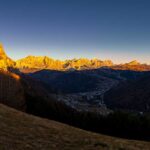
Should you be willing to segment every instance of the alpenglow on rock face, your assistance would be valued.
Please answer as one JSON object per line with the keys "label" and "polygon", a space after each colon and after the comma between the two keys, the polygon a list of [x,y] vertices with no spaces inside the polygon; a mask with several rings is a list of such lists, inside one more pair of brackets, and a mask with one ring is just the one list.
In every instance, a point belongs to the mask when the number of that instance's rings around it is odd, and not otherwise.
{"label": "alpenglow on rock face", "polygon": [[125,70],[144,71],[150,71],[150,65],[145,64],[141,64],[137,61],[132,61],[128,63],[122,64],[116,65],[118,64],[112,64],[114,63],[110,60],[105,60],[103,61],[99,59],[91,59],[83,58],[66,60],[62,61],[63,60],[58,60],[45,56],[28,56],[19,60],[15,61],[8,57],[5,52],[2,44],[0,44],[0,70],[11,70],[7,68],[15,69],[13,68],[18,69],[23,72],[29,72],[45,69],[56,70],[67,71],[82,70],[95,69],[103,67],[108,67],[112,69],[119,70]]}
{"label": "alpenglow on rock face", "polygon": [[8,57],[5,52],[2,44],[0,44],[0,69],[8,70],[6,69],[9,67],[14,67],[15,66],[15,62]]}
{"label": "alpenglow on rock face", "polygon": [[29,56],[27,57],[26,57],[17,61],[16,63],[16,67],[19,68],[33,68],[46,69],[44,68],[48,69],[61,70],[63,69],[62,65],[63,67],[63,62],[59,61],[60,60],[55,60],[46,56]]}
{"label": "alpenglow on rock face", "polygon": [[3,46],[4,45],[0,44],[0,57],[2,58],[6,57],[6,55],[4,51]]}
{"label": "alpenglow on rock face", "polygon": [[77,69],[75,70],[91,69],[98,68],[104,66],[111,66],[113,65],[112,61],[108,60],[104,61],[102,61],[98,59],[88,59],[84,58],[68,60],[62,61],[53,59],[46,56],[28,56],[28,57],[21,59],[16,62],[16,67],[19,68],[31,68],[46,69],[63,70]]}
{"label": "alpenglow on rock face", "polygon": [[132,66],[136,65],[140,65],[140,61],[139,63],[137,60],[133,60],[135,61],[132,61],[126,64],[127,65]]}

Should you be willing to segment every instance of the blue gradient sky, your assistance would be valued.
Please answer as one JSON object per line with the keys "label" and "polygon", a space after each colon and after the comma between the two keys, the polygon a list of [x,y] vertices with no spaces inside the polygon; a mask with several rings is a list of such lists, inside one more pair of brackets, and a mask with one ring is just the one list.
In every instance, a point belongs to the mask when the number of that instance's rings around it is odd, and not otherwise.
{"label": "blue gradient sky", "polygon": [[116,63],[125,62],[136,59],[142,62],[150,63],[150,0],[0,0],[0,42],[2,42],[9,56],[16,59],[29,55],[47,55],[59,59],[65,59],[77,57],[77,58],[84,57],[90,58],[111,59]]}

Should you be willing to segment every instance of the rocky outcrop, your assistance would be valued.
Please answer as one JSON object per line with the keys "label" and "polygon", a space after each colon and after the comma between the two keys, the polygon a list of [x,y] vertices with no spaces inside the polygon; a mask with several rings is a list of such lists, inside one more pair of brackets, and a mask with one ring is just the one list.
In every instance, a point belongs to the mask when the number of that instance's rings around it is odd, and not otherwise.
{"label": "rocky outcrop", "polygon": [[125,64],[126,65],[132,66],[137,65],[142,65],[136,60],[130,62]]}
{"label": "rocky outcrop", "polygon": [[7,70],[9,66],[10,67],[14,67],[15,66],[15,62],[8,57],[5,52],[2,44],[0,44],[0,69]]}
{"label": "rocky outcrop", "polygon": [[33,68],[46,69],[44,68],[50,69],[54,69],[58,70],[61,69],[59,70],[63,69],[63,62],[59,61],[60,60],[55,60],[46,56],[30,56],[26,57],[17,61],[16,62],[16,67],[19,68]]}
{"label": "rocky outcrop", "polygon": [[140,63],[136,61],[133,61],[131,62],[119,65],[115,65],[111,67],[112,69],[119,70],[124,70],[139,71],[150,71],[150,65],[144,64],[140,64]]}

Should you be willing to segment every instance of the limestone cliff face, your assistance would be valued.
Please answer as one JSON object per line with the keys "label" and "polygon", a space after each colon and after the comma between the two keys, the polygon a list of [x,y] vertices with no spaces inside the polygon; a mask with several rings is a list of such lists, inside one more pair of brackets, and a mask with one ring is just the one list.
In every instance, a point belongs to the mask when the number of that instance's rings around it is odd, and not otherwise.
{"label": "limestone cliff face", "polygon": [[29,69],[33,68],[40,69],[44,69],[61,70],[68,70],[70,71],[77,70],[94,69],[106,66],[107,67],[109,67],[113,69],[124,70],[144,71],[148,71],[150,70],[150,66],[145,64],[141,64],[137,61],[135,60],[128,63],[123,64],[119,65],[114,65],[112,61],[110,60],[104,60],[104,61],[97,59],[90,59],[84,58],[67,60],[63,61],[57,60],[44,56],[45,57],[32,56],[28,56],[28,57],[21,59],[17,61],[16,62],[16,67],[19,68],[24,68]]}
{"label": "limestone cliff face", "polygon": [[108,60],[104,61],[102,61],[98,59],[89,59],[83,58],[79,59],[65,60],[66,61],[55,60],[51,58],[45,56],[45,57],[32,56],[28,56],[28,57],[21,59],[17,61],[16,62],[16,67],[19,68],[34,68],[47,69],[62,70],[77,69],[75,70],[90,69],[98,68],[104,66],[111,66],[113,65],[112,61]]}
{"label": "limestone cliff face", "polygon": [[14,67],[15,66],[15,62],[9,58],[6,54],[2,45],[1,43],[0,45],[0,69],[8,70],[6,69],[9,67]]}
{"label": "limestone cliff face", "polygon": [[102,61],[98,59],[92,59],[80,58],[82,59],[77,59],[69,60],[64,62],[64,68],[68,69],[73,68],[78,70],[87,69],[93,69],[98,68],[104,66],[111,66],[113,65],[112,61],[108,60],[104,61]]}
{"label": "limestone cliff face", "polygon": [[93,69],[98,68],[104,66],[111,66],[113,65],[112,61],[108,60],[102,61],[98,59],[90,59],[84,58],[68,60],[62,61],[53,59],[46,56],[29,56],[19,60],[15,62],[9,58],[6,54],[2,45],[1,43],[0,46],[0,69],[7,70],[8,67],[17,68],[28,68],[28,69],[32,68],[39,69],[44,69],[61,70],[67,70],[74,69],[78,70],[89,69]]}
{"label": "limestone cliff face", "polygon": [[107,67],[109,67],[113,69],[126,70],[145,71],[150,71],[150,65],[145,64],[141,64],[137,61],[131,61],[131,62],[119,65],[114,65],[112,61],[110,60],[105,60],[103,61],[99,59],[90,59],[84,58],[67,60],[63,61],[59,60],[56,60],[46,56],[29,56],[19,60],[15,62],[7,56],[1,43],[0,45],[0,70],[8,70],[8,68],[14,68],[22,70],[30,70],[29,72],[35,70],[35,71],[39,69],[39,70],[43,69],[60,70],[64,70],[62,71],[68,70],[72,70],[70,71],[77,70],[94,69],[106,66]]}
{"label": "limestone cliff face", "polygon": [[0,44],[0,57],[3,58],[7,57],[5,52],[4,51],[3,46],[4,45]]}
{"label": "limestone cliff face", "polygon": [[42,69],[55,69],[59,70],[60,68],[60,70],[64,68],[62,68],[62,63],[61,61],[52,59],[46,56],[28,56],[28,57],[21,59],[17,61],[16,62],[16,67],[19,68],[35,68],[39,69],[37,68]]}

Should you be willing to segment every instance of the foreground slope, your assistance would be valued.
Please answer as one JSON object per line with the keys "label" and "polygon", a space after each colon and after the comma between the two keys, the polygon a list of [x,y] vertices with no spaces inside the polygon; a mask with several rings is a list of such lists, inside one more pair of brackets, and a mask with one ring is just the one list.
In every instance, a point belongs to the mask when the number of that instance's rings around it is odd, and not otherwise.
{"label": "foreground slope", "polygon": [[65,149],[66,150],[70,150],[83,149],[90,150],[95,149],[93,150],[109,149],[120,150],[125,149],[134,150],[143,149],[148,150],[150,146],[150,143],[146,142],[132,141],[125,140],[102,135],[96,134],[75,128],[69,126],[64,124],[59,123],[54,121],[43,119],[29,115],[26,114],[0,104],[0,140],[0,150],[35,150],[42,150],[40,149],[47,150],[54,149],[61,150]]}

